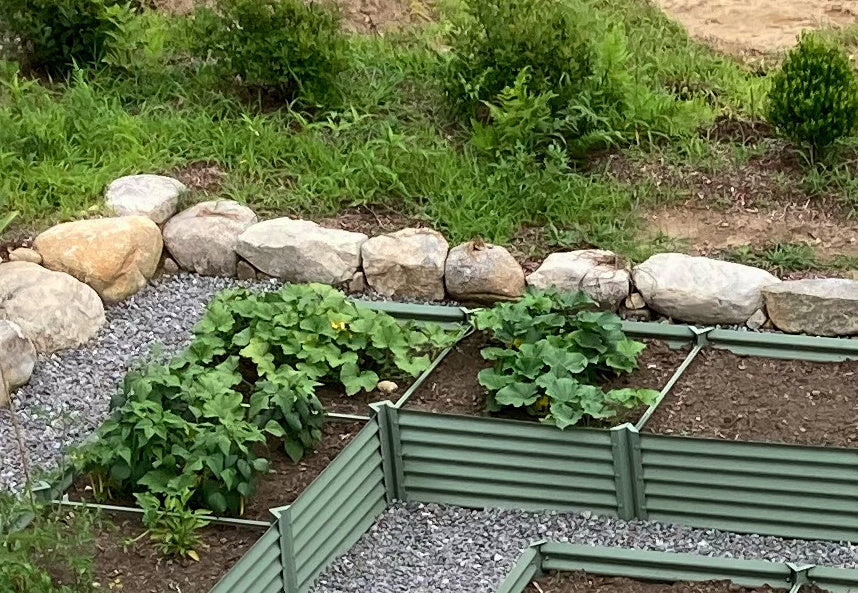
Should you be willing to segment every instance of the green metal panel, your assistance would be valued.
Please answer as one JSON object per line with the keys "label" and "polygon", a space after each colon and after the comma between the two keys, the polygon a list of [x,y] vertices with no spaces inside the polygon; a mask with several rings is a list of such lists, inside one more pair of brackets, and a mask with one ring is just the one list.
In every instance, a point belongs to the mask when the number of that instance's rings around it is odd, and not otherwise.
{"label": "green metal panel", "polygon": [[606,431],[584,429],[560,431],[553,427],[533,423],[473,417],[434,414],[401,409],[398,414],[405,489],[408,500],[445,503],[477,508],[493,506],[529,509],[588,510],[616,516],[618,507],[611,435]]}
{"label": "green metal panel", "polygon": [[283,589],[280,535],[278,526],[276,524],[269,528],[264,534],[251,548],[220,580],[210,591],[210,593],[281,593]]}
{"label": "green metal panel", "polygon": [[692,580],[696,581],[728,579],[742,586],[757,587],[766,584],[777,587],[788,586],[792,571],[787,565],[763,561],[710,557],[691,554],[672,553],[549,542],[540,546],[543,570],[572,571],[584,571],[595,574],[662,581]]}
{"label": "green metal panel", "polygon": [[826,362],[858,359],[858,340],[811,336],[753,332],[717,329],[708,334],[708,342],[712,347],[727,349],[737,354]]}
{"label": "green metal panel", "polygon": [[387,313],[395,318],[408,320],[425,321],[443,324],[462,323],[467,320],[466,310],[460,307],[437,305],[414,304],[389,301],[373,301],[358,299],[352,299],[356,306],[367,308]]}
{"label": "green metal panel", "polygon": [[538,545],[532,545],[524,550],[522,554],[498,587],[495,593],[521,593],[525,589],[529,582],[541,572],[541,565],[542,557]]}
{"label": "green metal panel", "polygon": [[707,527],[788,537],[858,541],[858,450],[662,436],[644,434],[640,436],[647,518],[701,527]]}
{"label": "green metal panel", "polygon": [[306,591],[331,560],[351,547],[386,507],[385,484],[379,423],[377,417],[370,421],[289,508],[293,550],[294,554],[296,591]]}
{"label": "green metal panel", "polygon": [[674,347],[696,342],[696,334],[689,325],[683,325],[663,323],[645,322],[623,321],[622,326],[623,332],[629,337],[639,339],[660,339],[666,341]]}
{"label": "green metal panel", "polygon": [[809,569],[807,575],[810,581],[822,589],[836,593],[847,593],[858,592],[858,570],[851,569],[821,566],[814,566]]}

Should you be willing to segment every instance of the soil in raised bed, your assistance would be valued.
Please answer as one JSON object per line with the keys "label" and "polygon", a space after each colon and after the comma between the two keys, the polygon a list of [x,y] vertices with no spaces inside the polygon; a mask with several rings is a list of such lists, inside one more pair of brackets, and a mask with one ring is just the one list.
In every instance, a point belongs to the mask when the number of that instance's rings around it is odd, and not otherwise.
{"label": "soil in raised bed", "polygon": [[705,349],[699,354],[652,416],[643,430],[656,433],[814,445],[850,447],[858,446],[858,404],[856,400],[855,381],[858,374],[858,362],[824,363],[739,356],[723,350]]}
{"label": "soil in raised bed", "polygon": [[[479,351],[487,345],[487,337],[481,333],[475,333],[461,341],[445,358],[436,369],[407,401],[405,407],[438,413],[472,415],[488,415],[485,409],[486,391],[479,383],[477,376],[480,370],[490,367],[491,363],[484,360]],[[639,368],[632,373],[622,375],[603,384],[604,389],[629,387],[661,389],[666,383],[688,354],[688,348],[672,349],[663,341],[646,341],[647,347],[639,357]],[[636,420],[642,410],[632,410],[627,418],[617,419],[619,422]],[[497,415],[522,419],[529,419],[527,415],[502,413]]]}
{"label": "soil in raised bed", "polygon": [[[525,589],[525,593],[773,593],[787,590],[785,589],[775,589],[768,586],[753,588],[741,587],[728,580],[712,581],[682,581],[666,583],[643,581],[620,577],[611,577],[595,575],[582,572],[563,572],[561,573],[551,573],[533,582]],[[818,593],[819,589],[809,587],[801,589],[805,593],[810,593],[811,589]]]}
{"label": "soil in raised bed", "polygon": [[138,518],[129,518],[115,515],[112,523],[105,521],[96,535],[93,580],[99,584],[98,590],[128,593],[206,593],[247,551],[264,532],[264,528],[212,525],[201,530],[203,545],[198,548],[199,561],[165,557],[155,546],[147,536],[140,537],[146,530]]}
{"label": "soil in raised bed", "polygon": [[[364,426],[364,422],[342,422],[328,419],[323,426],[323,438],[313,454],[307,456],[296,464],[286,454],[282,447],[273,442],[266,449],[256,452],[270,461],[270,472],[260,476],[255,493],[248,499],[243,518],[267,521],[272,519],[270,509],[288,504],[294,501],[330,463],[360,430]],[[68,493],[71,500],[95,502],[88,476],[78,476]],[[132,498],[117,497],[106,502],[113,504],[128,506],[137,506]]]}

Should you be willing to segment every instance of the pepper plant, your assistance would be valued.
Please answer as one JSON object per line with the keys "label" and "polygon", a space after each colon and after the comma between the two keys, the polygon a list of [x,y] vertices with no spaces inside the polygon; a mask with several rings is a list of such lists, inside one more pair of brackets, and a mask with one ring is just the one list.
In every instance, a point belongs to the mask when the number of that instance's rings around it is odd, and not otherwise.
{"label": "pepper plant", "polygon": [[479,372],[479,381],[488,391],[487,406],[490,411],[498,411],[506,407],[521,408],[545,422],[564,428],[582,421],[600,423],[616,417],[621,410],[651,404],[659,393],[649,389],[616,389],[605,392],[598,384],[622,373],[631,373],[637,366],[637,356],[645,348],[644,344],[627,338],[622,331],[621,319],[612,312],[595,310],[595,303],[583,293],[528,292],[519,302],[498,304],[492,308],[478,311],[473,318],[475,327],[488,333],[493,345],[482,350],[483,359],[493,362],[493,366]]}

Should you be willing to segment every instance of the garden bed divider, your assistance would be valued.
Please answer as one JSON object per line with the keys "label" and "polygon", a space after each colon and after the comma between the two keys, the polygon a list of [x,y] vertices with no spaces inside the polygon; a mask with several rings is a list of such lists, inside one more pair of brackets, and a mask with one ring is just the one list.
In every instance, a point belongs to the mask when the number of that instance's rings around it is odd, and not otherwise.
{"label": "garden bed divider", "polygon": [[572,572],[580,571],[595,575],[657,581],[661,582],[727,580],[744,587],[760,587],[766,585],[777,588],[788,588],[794,593],[805,584],[814,584],[833,593],[843,593],[858,591],[858,569],[828,567],[690,554],[574,544],[563,542],[541,542],[532,543],[521,555],[497,589],[497,593],[522,593],[529,582],[546,571]]}

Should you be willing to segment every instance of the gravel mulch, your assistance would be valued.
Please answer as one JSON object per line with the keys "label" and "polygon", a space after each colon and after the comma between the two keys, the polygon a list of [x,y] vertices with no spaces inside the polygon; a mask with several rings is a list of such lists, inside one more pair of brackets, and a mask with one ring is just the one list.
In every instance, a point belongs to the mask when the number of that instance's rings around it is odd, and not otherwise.
{"label": "gravel mulch", "polygon": [[754,535],[742,535],[715,530],[593,516],[588,513],[539,513],[499,509],[475,510],[433,504],[399,503],[388,509],[352,549],[338,559],[317,579],[311,591],[315,593],[364,593],[369,591],[391,593],[493,593],[528,543],[544,539],[577,543],[729,557],[853,567],[858,566],[858,546],[833,542],[792,540]]}
{"label": "gravel mulch", "polygon": [[[80,443],[100,425],[107,415],[110,401],[127,371],[148,358],[154,344],[162,344],[164,356],[178,352],[190,342],[191,329],[201,316],[208,302],[221,290],[242,284],[235,280],[182,274],[155,279],[139,293],[123,303],[107,308],[105,325],[94,340],[83,346],[40,357],[31,381],[13,395],[31,467],[36,471],[53,469],[60,464],[66,447]],[[0,489],[21,490],[25,480],[18,444],[13,435],[10,410],[2,409],[0,417]],[[276,286],[276,280],[255,283],[260,287]]]}

